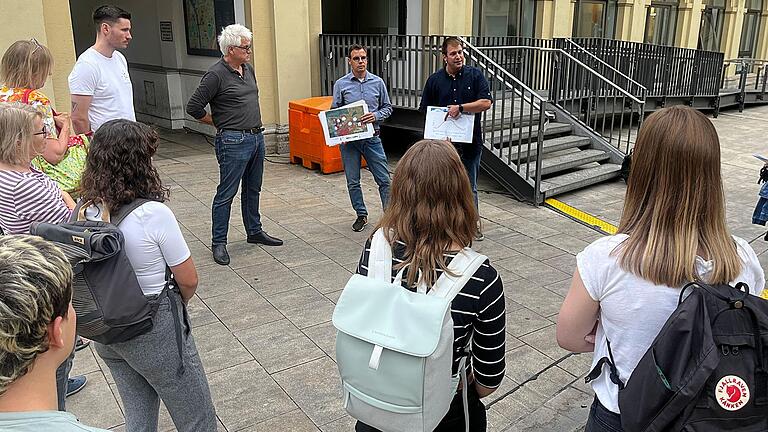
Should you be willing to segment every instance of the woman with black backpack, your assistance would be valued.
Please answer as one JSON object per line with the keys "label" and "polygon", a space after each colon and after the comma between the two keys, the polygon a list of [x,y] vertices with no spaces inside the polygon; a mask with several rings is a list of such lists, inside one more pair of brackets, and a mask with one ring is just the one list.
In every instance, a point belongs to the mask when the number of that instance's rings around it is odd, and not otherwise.
{"label": "woman with black backpack", "polygon": [[[635,146],[622,217],[617,234],[604,237],[592,243],[577,255],[577,267],[568,293],[561,308],[557,325],[557,339],[560,346],[574,352],[594,352],[592,368],[604,357],[612,359],[622,383],[626,382],[664,324],[677,307],[681,289],[687,282],[698,281],[709,284],[747,283],[751,294],[760,294],[765,284],[765,276],[755,253],[747,242],[730,234],[726,225],[725,202],[721,177],[720,146],[716,130],[706,116],[691,108],[676,106],[660,110],[648,117],[640,129]],[[590,432],[623,430],[618,400],[619,388],[605,365],[603,373],[590,382],[596,395],[585,431]]]}
{"label": "woman with black backpack", "polygon": [[[215,432],[218,426],[208,384],[195,343],[185,306],[194,295],[198,284],[197,272],[188,247],[173,213],[163,202],[167,200],[169,191],[162,183],[159,174],[151,163],[158,146],[158,135],[148,126],[128,120],[112,120],[102,125],[94,135],[82,180],[82,204],[89,220],[101,220],[105,210],[114,213],[125,207],[130,209],[138,199],[148,200],[132,210],[117,226],[124,235],[124,250],[145,297],[156,307],[151,330],[126,341],[106,345],[94,341],[96,351],[108,366],[123,403],[126,431],[156,431],[158,426],[159,404],[162,399],[178,431]],[[178,289],[167,289],[168,269]]]}

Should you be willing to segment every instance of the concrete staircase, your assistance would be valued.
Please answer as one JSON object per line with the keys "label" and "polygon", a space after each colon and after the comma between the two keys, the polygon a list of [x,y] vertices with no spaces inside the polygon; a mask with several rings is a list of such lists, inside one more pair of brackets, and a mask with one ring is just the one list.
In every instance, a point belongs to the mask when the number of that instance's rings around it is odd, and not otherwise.
{"label": "concrete staircase", "polygon": [[[540,201],[570,191],[616,178],[620,175],[621,163],[621,155],[588,130],[575,122],[571,117],[547,108],[548,114],[555,118],[546,122],[543,134],[540,170],[542,179],[539,192]],[[498,181],[503,176],[518,175],[533,189],[537,166],[537,150],[538,124],[530,124],[538,120],[538,110],[530,110],[530,105],[522,104],[521,108],[510,110],[501,110],[485,116],[484,125],[485,149],[482,166]],[[521,105],[520,100],[506,101],[513,106]],[[520,188],[520,181],[515,188]]]}

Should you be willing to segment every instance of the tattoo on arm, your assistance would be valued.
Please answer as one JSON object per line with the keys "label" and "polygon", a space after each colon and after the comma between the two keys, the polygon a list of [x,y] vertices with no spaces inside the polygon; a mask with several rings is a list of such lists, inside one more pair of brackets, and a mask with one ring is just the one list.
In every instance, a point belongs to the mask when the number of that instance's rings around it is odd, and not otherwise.
{"label": "tattoo on arm", "polygon": [[73,112],[77,109],[78,103],[76,102],[72,102],[71,105],[71,111]]}

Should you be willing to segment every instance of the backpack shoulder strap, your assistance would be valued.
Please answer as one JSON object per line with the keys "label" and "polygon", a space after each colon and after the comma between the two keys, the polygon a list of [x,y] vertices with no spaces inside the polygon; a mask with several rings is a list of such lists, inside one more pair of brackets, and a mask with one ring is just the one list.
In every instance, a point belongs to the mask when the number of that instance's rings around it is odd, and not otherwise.
{"label": "backpack shoulder strap", "polygon": [[370,247],[368,263],[368,277],[382,281],[391,282],[392,262],[392,248],[385,236],[382,228],[379,228],[374,234],[370,243]]}
{"label": "backpack shoulder strap", "polygon": [[[469,248],[463,248],[451,261],[448,266],[448,272],[444,272],[435,283],[429,295],[438,296],[442,298],[453,299],[482,265],[487,260],[486,256],[478,253]],[[455,276],[450,275],[452,272]]]}
{"label": "backpack shoulder strap", "polygon": [[128,204],[121,206],[119,210],[110,214],[110,223],[117,226],[134,210],[144,204],[151,201],[150,199],[138,198]]}

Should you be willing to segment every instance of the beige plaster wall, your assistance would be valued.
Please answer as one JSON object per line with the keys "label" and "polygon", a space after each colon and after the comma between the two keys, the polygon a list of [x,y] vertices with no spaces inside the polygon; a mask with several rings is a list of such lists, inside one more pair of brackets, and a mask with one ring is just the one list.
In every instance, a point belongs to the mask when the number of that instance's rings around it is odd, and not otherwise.
{"label": "beige plaster wall", "polygon": [[474,6],[473,0],[422,0],[422,24],[423,34],[430,35],[468,35],[472,34],[472,22]]}
{"label": "beige plaster wall", "polygon": [[288,124],[288,101],[305,98],[320,94],[319,59],[319,36],[322,28],[322,13],[320,0],[252,0],[245,2],[246,18],[254,33],[254,65],[259,83],[261,108],[264,123]]}
{"label": "beige plaster wall", "polygon": [[572,36],[574,13],[574,0],[542,0],[537,3],[537,21],[536,26],[537,37],[546,38],[553,38],[568,37]]}

